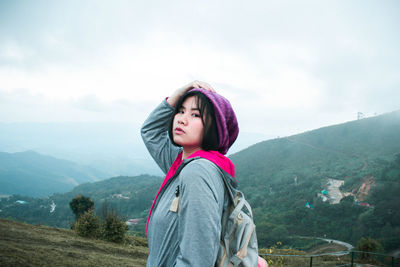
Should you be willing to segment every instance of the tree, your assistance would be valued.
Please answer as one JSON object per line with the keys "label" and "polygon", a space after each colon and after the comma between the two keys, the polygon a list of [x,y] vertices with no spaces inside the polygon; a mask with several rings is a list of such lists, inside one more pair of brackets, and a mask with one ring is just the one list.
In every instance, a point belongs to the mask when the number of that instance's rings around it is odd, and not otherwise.
{"label": "tree", "polygon": [[88,197],[86,197],[82,195],[77,195],[69,204],[76,218],[76,220],[78,220],[80,216],[91,209],[95,208],[94,207],[94,202]]}
{"label": "tree", "polygon": [[91,237],[95,238],[99,236],[100,225],[100,221],[98,217],[95,214],[93,209],[90,209],[82,214],[78,219],[74,227],[74,229],[77,233],[80,236],[87,237]]}
{"label": "tree", "polygon": [[111,210],[113,211],[108,212],[104,221],[101,226],[101,234],[103,239],[114,242],[119,243],[123,241],[125,237],[125,233],[127,232],[128,228],[124,220],[121,219],[118,214],[115,210]]}
{"label": "tree", "polygon": [[[381,244],[376,240],[371,238],[366,238],[362,237],[359,241],[357,245],[357,249],[360,251],[367,252],[372,252],[379,253],[383,252],[383,248]],[[370,256],[373,254],[365,253],[361,253],[360,255],[360,259],[364,261],[369,261],[374,257]]]}

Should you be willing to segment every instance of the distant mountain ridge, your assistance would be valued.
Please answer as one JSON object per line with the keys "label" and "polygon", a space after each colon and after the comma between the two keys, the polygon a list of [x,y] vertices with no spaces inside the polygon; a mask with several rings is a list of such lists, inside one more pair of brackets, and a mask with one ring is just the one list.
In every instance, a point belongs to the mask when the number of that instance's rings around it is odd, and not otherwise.
{"label": "distant mountain ridge", "polygon": [[[161,171],[152,159],[143,142],[140,135],[140,125],[136,125],[132,123],[96,122],[21,123],[0,123],[0,151],[10,153],[32,150],[41,154],[50,155],[59,159],[66,159],[83,165],[92,167],[101,171],[111,177],[122,175],[125,176],[135,176],[143,174],[158,175],[162,175]],[[269,135],[240,132],[239,137],[231,149],[231,151],[239,151],[258,141],[268,139]]]}
{"label": "distant mountain ridge", "polygon": [[110,177],[121,175],[139,175],[144,173],[157,174],[161,173],[157,168],[156,164],[152,162],[150,157],[140,137],[139,127],[130,123],[116,123],[76,122],[42,123],[24,123],[0,123],[0,151],[11,153],[33,150],[41,154],[50,155],[57,158],[71,161],[95,168],[105,173]]}
{"label": "distant mountain ridge", "polygon": [[0,195],[8,195],[17,194],[29,196],[40,197],[48,196],[54,193],[63,193],[72,189],[76,186],[83,183],[95,181],[106,178],[106,174],[93,168],[80,165],[76,163],[65,160],[61,160],[50,156],[42,155],[34,151],[26,151],[24,152],[10,153],[0,152]]}

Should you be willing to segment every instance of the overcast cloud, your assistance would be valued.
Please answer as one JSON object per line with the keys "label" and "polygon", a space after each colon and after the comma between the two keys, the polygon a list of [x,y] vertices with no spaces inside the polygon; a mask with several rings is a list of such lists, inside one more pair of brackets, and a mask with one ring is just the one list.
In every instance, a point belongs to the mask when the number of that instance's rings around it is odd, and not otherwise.
{"label": "overcast cloud", "polygon": [[241,130],[245,132],[260,133],[270,136],[284,136],[356,119],[359,111],[371,116],[400,109],[400,57],[398,52],[400,45],[400,5],[398,1],[236,1],[0,1],[0,122],[103,121],[131,122],[140,125],[149,112],[176,88],[196,79],[207,81],[231,101],[237,114]]}

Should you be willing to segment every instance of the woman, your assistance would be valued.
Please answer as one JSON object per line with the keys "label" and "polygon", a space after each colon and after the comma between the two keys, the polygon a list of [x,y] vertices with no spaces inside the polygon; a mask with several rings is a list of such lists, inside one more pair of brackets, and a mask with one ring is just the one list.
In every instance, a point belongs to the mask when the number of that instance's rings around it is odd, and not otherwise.
{"label": "woman", "polygon": [[239,130],[235,114],[228,100],[217,94],[211,86],[203,82],[195,81],[175,91],[173,95],[162,102],[150,115],[143,125],[141,131],[142,137],[148,150],[166,176],[163,183],[156,196],[150,211],[146,228],[148,237],[150,254],[146,266],[214,266],[217,258],[220,241],[222,212],[228,205],[228,197],[223,180],[221,176],[225,175],[231,184],[236,184],[234,178],[234,164],[224,155],[237,138]]}

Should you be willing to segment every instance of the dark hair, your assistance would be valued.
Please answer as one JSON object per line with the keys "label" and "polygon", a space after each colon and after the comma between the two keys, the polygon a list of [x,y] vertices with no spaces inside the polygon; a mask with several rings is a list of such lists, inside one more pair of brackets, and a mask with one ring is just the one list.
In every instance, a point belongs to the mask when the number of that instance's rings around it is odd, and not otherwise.
{"label": "dark hair", "polygon": [[182,107],[183,103],[187,98],[191,96],[195,96],[197,108],[199,109],[200,117],[202,121],[203,125],[203,137],[201,147],[204,150],[218,150],[219,142],[218,135],[218,131],[216,123],[214,109],[213,105],[209,99],[202,93],[197,91],[189,91],[182,96],[178,101],[175,107],[174,113],[170,120],[169,129],[169,137],[172,143],[177,146],[181,146],[174,142],[173,137],[173,123],[175,115],[177,114]]}

